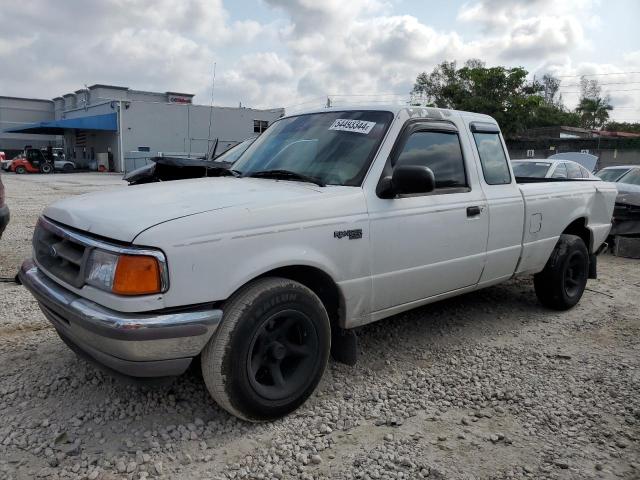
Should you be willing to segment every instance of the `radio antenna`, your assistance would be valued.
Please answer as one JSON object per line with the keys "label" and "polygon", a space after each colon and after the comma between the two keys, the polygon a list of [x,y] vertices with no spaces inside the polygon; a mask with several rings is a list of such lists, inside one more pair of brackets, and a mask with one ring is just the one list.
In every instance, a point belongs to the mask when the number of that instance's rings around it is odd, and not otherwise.
{"label": "radio antenna", "polygon": [[209,126],[208,132],[207,155],[207,159],[208,161],[211,150],[211,134],[213,114],[213,110],[214,96],[215,86],[216,66],[216,62],[214,62],[213,67],[213,77],[212,82],[211,99],[210,103]]}

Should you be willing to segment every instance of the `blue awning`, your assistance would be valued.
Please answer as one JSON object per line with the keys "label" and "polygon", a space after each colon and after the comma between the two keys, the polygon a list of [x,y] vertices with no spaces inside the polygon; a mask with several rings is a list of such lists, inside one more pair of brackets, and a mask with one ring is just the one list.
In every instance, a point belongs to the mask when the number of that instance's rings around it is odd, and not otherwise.
{"label": "blue awning", "polygon": [[104,131],[117,131],[117,113],[107,114],[49,121],[38,122],[4,130],[5,132],[20,133],[26,133],[50,135],[63,135],[65,130],[72,129]]}

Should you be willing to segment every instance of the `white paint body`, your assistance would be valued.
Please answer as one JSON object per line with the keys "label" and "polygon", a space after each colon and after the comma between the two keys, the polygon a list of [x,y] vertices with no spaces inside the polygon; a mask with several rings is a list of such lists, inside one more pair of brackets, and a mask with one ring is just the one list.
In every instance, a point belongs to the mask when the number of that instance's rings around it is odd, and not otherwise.
{"label": "white paint body", "polygon": [[[44,215],[56,221],[112,240],[161,249],[168,259],[170,289],[162,295],[123,298],[86,286],[78,290],[66,284],[67,288],[106,307],[127,313],[226,300],[240,287],[260,275],[283,266],[312,266],[326,273],[338,286],[342,299],[342,326],[349,328],[375,321],[420,305],[508,280],[517,274],[531,274],[542,270],[561,233],[574,220],[583,218],[593,238],[588,250],[593,253],[608,235],[616,191],[615,185],[600,181],[525,184],[489,185],[484,182],[477,149],[468,126],[473,121],[496,124],[489,116],[437,109],[392,107],[394,119],[360,187],[316,186],[310,183],[254,178],[207,178],[150,184],[65,199],[46,209]],[[406,120],[420,118],[449,120],[458,128],[471,191],[460,193],[380,199],[375,190],[392,147]],[[334,238],[334,231],[362,229],[362,239]],[[481,206],[481,215],[467,217],[467,206]]]}

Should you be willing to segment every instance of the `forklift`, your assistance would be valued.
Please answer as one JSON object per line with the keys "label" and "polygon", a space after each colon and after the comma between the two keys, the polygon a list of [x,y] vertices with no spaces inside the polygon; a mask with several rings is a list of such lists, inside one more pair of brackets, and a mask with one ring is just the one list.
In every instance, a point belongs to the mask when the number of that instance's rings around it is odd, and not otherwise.
{"label": "forklift", "polygon": [[33,148],[27,147],[21,155],[13,160],[8,170],[15,172],[16,174],[35,173],[39,173],[48,174],[54,172],[54,166],[53,159],[47,159],[41,150]]}

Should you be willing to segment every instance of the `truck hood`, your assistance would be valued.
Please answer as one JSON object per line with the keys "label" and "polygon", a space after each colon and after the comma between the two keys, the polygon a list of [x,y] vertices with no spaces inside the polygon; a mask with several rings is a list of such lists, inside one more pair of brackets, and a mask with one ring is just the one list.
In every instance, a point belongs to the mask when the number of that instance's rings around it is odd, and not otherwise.
{"label": "truck hood", "polygon": [[219,177],[221,178],[204,178],[139,185],[106,192],[98,192],[68,198],[57,202],[45,209],[44,214],[47,218],[80,230],[123,242],[132,242],[139,233],[153,226],[179,218],[206,212],[233,207],[267,206],[271,204],[287,203],[312,196],[322,195],[325,189],[307,183],[246,178]]}

